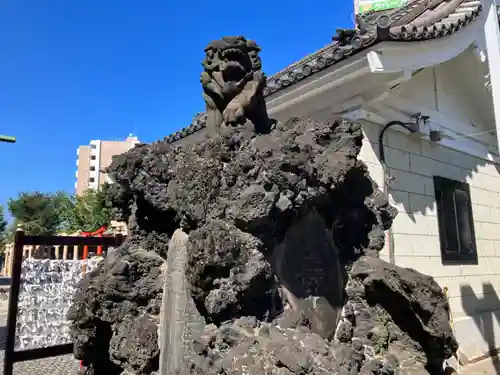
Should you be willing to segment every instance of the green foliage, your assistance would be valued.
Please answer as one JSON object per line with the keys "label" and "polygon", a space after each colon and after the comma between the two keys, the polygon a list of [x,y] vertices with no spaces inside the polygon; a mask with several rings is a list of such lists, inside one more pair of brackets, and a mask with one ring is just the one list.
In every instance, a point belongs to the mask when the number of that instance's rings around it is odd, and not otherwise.
{"label": "green foliage", "polygon": [[8,203],[8,208],[14,218],[13,227],[16,228],[19,224],[26,233],[33,235],[47,235],[56,233],[60,228],[62,221],[61,212],[67,204],[68,196],[63,192],[58,192],[54,194],[37,192],[21,192],[17,199],[11,199]]}
{"label": "green foliage", "polygon": [[12,220],[8,225],[5,234],[5,243],[13,243],[15,238],[15,234],[17,226],[15,220]]}
{"label": "green foliage", "polygon": [[65,232],[70,233],[78,231],[93,231],[106,224],[109,224],[111,220],[111,207],[108,206],[106,198],[107,185],[105,185],[98,191],[89,189],[81,196],[72,196],[67,199],[66,204],[61,213],[61,218],[63,223],[62,228]]}
{"label": "green foliage", "polygon": [[3,238],[6,232],[8,223],[7,222],[5,219],[3,206],[0,206],[0,238]]}
{"label": "green foliage", "polygon": [[107,185],[97,192],[91,189],[87,190],[82,196],[69,195],[63,192],[52,193],[28,192],[20,193],[16,199],[11,199],[8,203],[8,207],[14,219],[7,229],[7,223],[2,222],[3,214],[0,218],[0,236],[3,232],[7,238],[12,239],[16,229],[20,225],[25,232],[32,235],[48,235],[60,232],[72,233],[82,231],[93,231],[105,224],[109,224],[111,220],[111,210],[106,199],[108,187]]}
{"label": "green foliage", "polygon": [[4,254],[4,248],[7,238],[7,226],[8,224],[4,216],[4,210],[3,206],[0,206],[0,254]]}

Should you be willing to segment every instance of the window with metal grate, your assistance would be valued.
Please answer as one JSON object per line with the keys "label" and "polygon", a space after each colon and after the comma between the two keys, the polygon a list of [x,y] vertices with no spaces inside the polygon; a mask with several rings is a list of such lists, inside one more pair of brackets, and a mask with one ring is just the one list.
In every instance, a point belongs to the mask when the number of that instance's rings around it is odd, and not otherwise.
{"label": "window with metal grate", "polygon": [[444,177],[434,176],[434,182],[441,250],[441,258],[443,264],[477,264],[478,260],[475,236],[469,185],[466,183],[445,178]]}

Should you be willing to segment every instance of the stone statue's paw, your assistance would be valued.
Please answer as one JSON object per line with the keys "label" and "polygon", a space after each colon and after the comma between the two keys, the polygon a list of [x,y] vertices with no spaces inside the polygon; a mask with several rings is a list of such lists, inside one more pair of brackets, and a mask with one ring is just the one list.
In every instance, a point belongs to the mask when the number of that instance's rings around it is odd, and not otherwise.
{"label": "stone statue's paw", "polygon": [[243,107],[238,103],[229,103],[229,104],[226,108],[223,113],[223,119],[226,124],[230,125],[234,125],[244,121],[245,120],[245,116]]}

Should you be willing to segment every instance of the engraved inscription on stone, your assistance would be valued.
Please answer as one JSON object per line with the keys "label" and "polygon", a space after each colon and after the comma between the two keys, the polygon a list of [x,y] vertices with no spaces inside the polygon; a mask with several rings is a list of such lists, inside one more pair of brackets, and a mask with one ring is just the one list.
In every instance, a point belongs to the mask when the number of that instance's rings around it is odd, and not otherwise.
{"label": "engraved inscription on stone", "polygon": [[[298,262],[299,260],[302,265],[300,272],[297,272],[297,282],[300,287],[307,296],[316,296],[324,294],[327,280],[327,269],[322,262],[327,258],[322,254],[318,254],[306,251],[299,255]],[[292,263],[297,267],[297,263]]]}
{"label": "engraved inscription on stone", "polygon": [[292,295],[295,301],[291,301],[291,305],[301,309],[310,320],[314,330],[324,337],[332,337],[343,302],[343,278],[340,271],[338,252],[328,231],[323,220],[318,214],[313,212],[304,217],[292,225],[286,234],[284,242],[276,248],[273,254],[272,264],[281,282]]}

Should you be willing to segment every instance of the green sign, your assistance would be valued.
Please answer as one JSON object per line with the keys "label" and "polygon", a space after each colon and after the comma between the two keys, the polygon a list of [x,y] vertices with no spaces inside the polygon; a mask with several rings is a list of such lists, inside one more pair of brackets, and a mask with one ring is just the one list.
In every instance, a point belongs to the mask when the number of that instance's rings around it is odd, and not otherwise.
{"label": "green sign", "polygon": [[0,142],[15,143],[16,143],[16,138],[11,136],[1,135],[0,136]]}
{"label": "green sign", "polygon": [[355,10],[356,14],[361,14],[370,11],[379,11],[397,8],[404,6],[407,2],[407,0],[357,0],[355,6]]}

